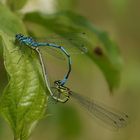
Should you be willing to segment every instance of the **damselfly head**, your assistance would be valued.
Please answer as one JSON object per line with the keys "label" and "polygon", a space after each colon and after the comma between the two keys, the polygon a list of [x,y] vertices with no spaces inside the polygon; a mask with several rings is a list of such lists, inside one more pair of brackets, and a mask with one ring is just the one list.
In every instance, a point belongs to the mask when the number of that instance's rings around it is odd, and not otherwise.
{"label": "damselfly head", "polygon": [[20,34],[16,34],[15,37],[17,40],[24,36],[25,35],[18,33]]}

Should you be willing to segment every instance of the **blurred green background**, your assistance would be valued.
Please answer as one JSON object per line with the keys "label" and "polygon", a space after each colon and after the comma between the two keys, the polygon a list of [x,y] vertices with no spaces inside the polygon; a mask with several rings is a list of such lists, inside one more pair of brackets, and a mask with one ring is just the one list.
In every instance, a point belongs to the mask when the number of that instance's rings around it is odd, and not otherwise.
{"label": "blurred green background", "polygon": [[[80,58],[78,60],[74,59],[74,63],[72,75],[70,79],[69,86],[75,91],[82,94],[92,98],[106,105],[126,113],[130,116],[128,126],[117,131],[110,130],[97,121],[93,119],[79,106],[72,101],[71,101],[66,104],[52,104],[49,108],[51,115],[46,119],[42,120],[32,134],[31,140],[99,140],[140,140],[140,134],[139,132],[140,128],[140,113],[139,109],[140,103],[140,85],[139,87],[140,79],[140,74],[139,76],[140,66],[139,62],[140,60],[139,34],[140,28],[140,0],[80,0],[77,3],[73,2],[75,5],[75,10],[82,15],[88,18],[93,24],[102,29],[108,32],[113,39],[118,43],[123,59],[123,68],[121,76],[121,83],[119,88],[115,90],[113,95],[110,95],[108,87],[103,75],[101,72],[89,59],[85,58],[83,63]],[[24,9],[23,11],[28,11],[32,9],[40,9],[39,5],[42,6],[41,10],[46,12],[52,12],[53,7],[51,3],[54,0],[42,1],[44,6],[44,2],[46,2],[46,9],[41,5],[41,1],[39,2],[36,0],[32,0]],[[12,140],[13,136],[11,131],[6,123],[1,119],[0,122],[0,140]],[[0,91],[1,93],[7,81],[7,76],[4,70],[3,61],[2,56],[0,59],[0,68],[1,78],[4,79],[3,85],[0,85]],[[88,67],[82,67],[78,70],[80,64],[88,63]]]}

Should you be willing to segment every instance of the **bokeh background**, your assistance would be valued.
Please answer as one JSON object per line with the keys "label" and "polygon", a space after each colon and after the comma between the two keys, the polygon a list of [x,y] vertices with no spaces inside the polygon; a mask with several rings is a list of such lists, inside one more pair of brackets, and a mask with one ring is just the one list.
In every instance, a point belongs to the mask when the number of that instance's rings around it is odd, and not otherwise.
{"label": "bokeh background", "polygon": [[[111,107],[126,113],[129,115],[129,121],[127,126],[117,131],[111,130],[96,120],[92,118],[77,104],[73,101],[71,101],[66,104],[51,104],[48,110],[50,113],[47,118],[40,121],[40,122],[32,134],[31,140],[103,140],[140,140],[140,134],[139,132],[140,128],[140,112],[139,108],[140,104],[140,85],[139,87],[140,79],[140,41],[139,43],[140,38],[139,34],[140,30],[140,0],[79,0],[75,3],[75,1],[73,0],[74,7],[76,11],[87,18],[95,25],[103,30],[107,31],[110,35],[117,43],[119,46],[123,60],[123,67],[121,75],[121,83],[119,88],[115,90],[113,95],[110,95],[108,86],[101,71],[87,58],[85,57],[83,63],[80,58],[78,60],[74,59],[74,63],[72,75],[68,84],[75,91],[83,95],[85,95],[96,100],[100,103]],[[28,4],[24,7],[23,12],[35,10],[40,10],[40,8],[42,12],[50,13],[55,11],[54,0],[30,0]],[[0,140],[12,140],[13,136],[11,131],[7,124],[0,118]],[[7,76],[4,70],[3,61],[2,55],[0,55],[0,78],[4,79],[0,86],[0,94],[7,82]],[[88,67],[80,66],[85,63],[86,63]],[[83,61],[83,56],[81,56]]]}

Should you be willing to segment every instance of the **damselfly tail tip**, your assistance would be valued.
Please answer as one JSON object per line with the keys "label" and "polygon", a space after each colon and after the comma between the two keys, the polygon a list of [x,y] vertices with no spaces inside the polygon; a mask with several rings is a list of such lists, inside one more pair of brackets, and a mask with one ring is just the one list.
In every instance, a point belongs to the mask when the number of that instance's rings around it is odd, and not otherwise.
{"label": "damselfly tail tip", "polygon": [[118,121],[114,121],[114,125],[115,124],[117,128],[122,128],[127,126],[128,122],[128,115],[125,114],[125,115],[119,118]]}

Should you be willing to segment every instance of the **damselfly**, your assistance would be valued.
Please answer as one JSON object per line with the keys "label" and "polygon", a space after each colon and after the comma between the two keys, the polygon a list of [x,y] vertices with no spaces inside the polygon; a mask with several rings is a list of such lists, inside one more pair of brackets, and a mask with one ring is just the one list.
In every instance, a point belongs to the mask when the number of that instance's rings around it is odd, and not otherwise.
{"label": "damselfly", "polygon": [[65,48],[59,45],[54,44],[46,42],[39,42],[35,41],[32,37],[25,36],[21,34],[16,34],[15,38],[17,42],[19,42],[20,45],[22,45],[22,44],[27,46],[34,50],[39,51],[39,48],[44,46],[58,49],[60,50],[66,55],[68,63],[68,71],[62,80],[59,81],[61,81],[61,85],[64,85],[66,83],[71,71],[71,57],[69,53],[67,52]]}
{"label": "damselfly", "polygon": [[[45,67],[41,52],[40,53],[39,47],[42,46],[50,46],[58,48],[67,55],[67,51],[66,53],[65,49],[61,48],[61,46],[57,46],[54,44],[42,43],[34,41],[31,37],[27,37],[20,34],[19,34],[17,35],[16,36],[16,40],[18,40],[20,44],[23,44],[28,46],[33,49],[38,53],[40,61],[42,68],[43,73],[46,85],[50,93],[53,98],[54,99],[60,102],[64,102],[68,101],[70,97],[72,97],[76,99],[87,111],[96,117],[108,124],[116,128],[120,128],[126,126],[127,124],[128,115],[121,113],[110,111],[110,110],[95,103],[94,101],[80,95],[72,91],[64,85],[66,81],[65,78],[66,80],[65,76],[63,80],[59,80],[55,81],[53,86],[50,85],[49,82],[47,73]],[[71,72],[71,59],[68,59],[69,65],[70,70]],[[68,72],[68,77],[70,72]],[[68,55],[67,57],[69,58]],[[63,81],[65,82],[62,82]]]}
{"label": "damselfly", "polygon": [[32,37],[28,37],[21,34],[16,34],[15,39],[15,41],[19,43],[20,45],[24,45],[27,46],[32,49],[36,51],[39,57],[40,62],[42,67],[43,76],[44,76],[45,83],[50,93],[53,98],[54,99],[60,102],[66,102],[68,99],[68,97],[67,97],[64,99],[63,100],[58,98],[59,97],[54,96],[52,90],[50,89],[51,85],[50,87],[49,82],[47,78],[47,73],[45,67],[44,60],[43,62],[42,55],[40,49],[41,46],[45,46],[55,48],[60,50],[66,55],[68,62],[68,71],[67,73],[62,80],[60,80],[58,81],[62,84],[60,85],[64,85],[68,79],[69,75],[71,71],[71,58],[68,52],[61,46],[55,44],[51,44],[46,42],[39,42],[35,41]]}

